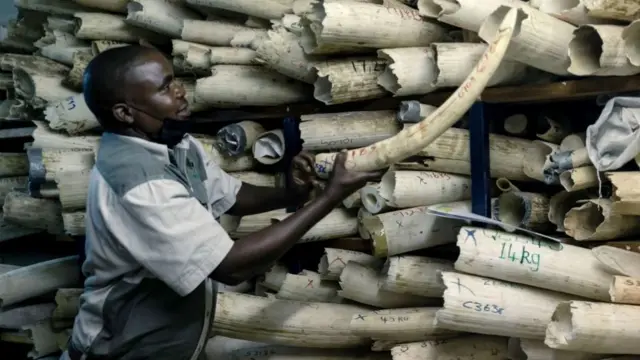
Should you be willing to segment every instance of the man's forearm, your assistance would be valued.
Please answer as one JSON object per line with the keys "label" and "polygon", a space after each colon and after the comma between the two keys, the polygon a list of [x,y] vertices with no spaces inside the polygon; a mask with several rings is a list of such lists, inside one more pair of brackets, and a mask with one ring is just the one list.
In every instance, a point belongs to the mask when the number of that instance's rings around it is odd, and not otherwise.
{"label": "man's forearm", "polygon": [[306,196],[298,194],[294,191],[290,189],[258,186],[242,182],[243,183],[236,197],[236,202],[232,208],[227,212],[231,215],[242,216],[261,213],[273,210],[301,204],[306,200]]}
{"label": "man's forearm", "polygon": [[310,228],[327,215],[333,208],[339,204],[343,197],[331,194],[325,194],[310,202],[304,207],[283,220],[266,228],[242,238],[236,240],[230,252],[212,275],[213,278],[224,283],[228,282],[235,283],[249,278],[259,270],[263,270],[272,264],[294,245]]}

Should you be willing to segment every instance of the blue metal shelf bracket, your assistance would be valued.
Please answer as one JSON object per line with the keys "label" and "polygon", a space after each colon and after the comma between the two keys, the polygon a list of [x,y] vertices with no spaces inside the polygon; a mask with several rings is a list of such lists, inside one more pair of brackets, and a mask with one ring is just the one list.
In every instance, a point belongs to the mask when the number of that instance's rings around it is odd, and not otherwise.
{"label": "blue metal shelf bracket", "polygon": [[482,102],[476,102],[471,108],[469,112],[470,159],[471,175],[472,184],[471,188],[472,192],[472,212],[477,215],[491,217],[491,187],[489,145],[489,123],[487,115],[489,105]]}

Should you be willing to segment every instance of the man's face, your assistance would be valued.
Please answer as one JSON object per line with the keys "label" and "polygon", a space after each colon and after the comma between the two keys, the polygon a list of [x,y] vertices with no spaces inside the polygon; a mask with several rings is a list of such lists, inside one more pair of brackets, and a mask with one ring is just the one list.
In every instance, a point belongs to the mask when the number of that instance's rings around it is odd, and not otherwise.
{"label": "man's face", "polygon": [[126,80],[127,88],[122,90],[126,92],[128,104],[118,104],[114,106],[114,113],[117,118],[128,123],[134,128],[148,134],[157,134],[162,127],[162,120],[169,118],[180,120],[187,120],[190,115],[184,87],[175,79],[172,66],[169,62],[160,52],[152,51],[145,55],[128,71]]}

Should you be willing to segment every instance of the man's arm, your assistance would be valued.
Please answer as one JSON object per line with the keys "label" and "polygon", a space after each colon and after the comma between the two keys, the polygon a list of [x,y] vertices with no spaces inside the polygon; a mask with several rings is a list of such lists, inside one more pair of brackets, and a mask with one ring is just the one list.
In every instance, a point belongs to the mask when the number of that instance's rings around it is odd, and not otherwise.
{"label": "man's arm", "polygon": [[[121,201],[122,208],[118,215],[119,226],[110,230],[121,241],[121,245],[145,268],[181,295],[187,295],[209,276],[218,281],[228,284],[236,284],[248,279],[272,264],[294,245],[312,226],[328,214],[342,199],[341,192],[328,192],[280,223],[233,242],[208,210],[190,195],[181,183],[165,179],[159,179],[142,184],[128,192]],[[135,235],[131,236],[132,228]]]}
{"label": "man's arm", "polygon": [[215,279],[222,279],[228,274],[234,274],[232,279],[225,278],[224,280],[234,283],[239,283],[256,275],[275,262],[297,243],[300,238],[342,201],[343,195],[338,192],[327,191],[287,218],[266,228],[242,238],[236,240],[231,250],[211,276]]}
{"label": "man's arm", "polygon": [[308,197],[300,194],[291,189],[257,186],[243,182],[240,189],[236,195],[236,202],[228,211],[229,215],[243,216],[255,214],[302,204]]}

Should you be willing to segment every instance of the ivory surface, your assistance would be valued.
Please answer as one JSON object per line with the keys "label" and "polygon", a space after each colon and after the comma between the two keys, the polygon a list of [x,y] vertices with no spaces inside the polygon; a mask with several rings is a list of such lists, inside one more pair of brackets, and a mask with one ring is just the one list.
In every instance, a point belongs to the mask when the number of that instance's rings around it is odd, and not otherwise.
{"label": "ivory surface", "polygon": [[85,235],[85,213],[84,209],[76,212],[68,212],[62,213],[62,217],[64,229],[65,233],[71,236],[81,236]]}
{"label": "ivory surface", "polygon": [[518,187],[517,187],[509,180],[505,178],[500,178],[496,180],[496,186],[500,191],[505,192],[520,191]]}
{"label": "ivory surface", "polygon": [[508,351],[507,346],[507,339],[502,337],[475,335],[456,338],[440,340],[433,340],[397,345],[391,348],[391,353],[393,360],[412,360],[427,359],[450,360],[473,360],[477,359],[488,360],[495,360],[506,359]]}
{"label": "ivory surface", "polygon": [[422,171],[389,171],[383,177],[380,184],[379,191],[380,196],[387,201],[390,206],[398,208],[406,208],[431,205],[442,203],[466,200],[471,198],[471,178],[464,176],[436,172]]}
{"label": "ivory surface", "polygon": [[598,183],[598,176],[595,167],[588,165],[589,166],[584,166],[562,172],[559,177],[560,184],[568,191],[574,191],[597,187]]}
{"label": "ivory surface", "polygon": [[279,130],[272,130],[258,135],[253,144],[252,149],[253,157],[259,162],[266,165],[271,165],[276,163],[283,159],[286,151],[283,131],[278,129]]}
{"label": "ivory surface", "polygon": [[0,274],[0,306],[7,306],[35,297],[42,295],[60,288],[76,286],[79,282],[78,261],[78,256],[70,256],[33,264],[35,265],[25,266],[15,270]]}
{"label": "ivory surface", "polygon": [[586,147],[586,132],[578,133],[568,135],[561,141],[560,146],[560,150],[563,151],[575,150]]}
{"label": "ivory surface", "polygon": [[265,132],[264,128],[260,123],[252,121],[242,121],[237,123],[228,125],[219,130],[216,136],[220,141],[219,146],[230,156],[237,156],[243,153],[251,150],[255,142],[261,134]]}
{"label": "ivory surface", "polygon": [[[463,83],[466,77],[473,69],[487,48],[487,44],[475,43],[434,43],[430,46],[433,49],[436,60],[437,76],[433,85],[437,87],[457,87]],[[527,66],[516,61],[504,60],[489,81],[487,86],[503,85],[513,83],[524,78],[527,72]]]}
{"label": "ivory surface", "polygon": [[602,301],[608,301],[611,276],[593,255],[590,250],[572,245],[538,240],[525,236],[478,228],[464,227],[459,232],[457,245],[460,249],[460,255],[455,263],[455,270],[527,285]]}
{"label": "ivory surface", "polygon": [[256,46],[256,57],[255,61],[268,68],[287,76],[312,85],[315,81],[316,75],[311,67],[312,63],[322,59],[320,58],[305,54],[303,49],[298,40],[298,36],[288,31],[282,27],[275,27],[268,31],[266,37]]}
{"label": "ivory surface", "polygon": [[4,71],[12,71],[17,68],[25,70],[23,71],[49,74],[64,75],[69,72],[69,67],[46,58],[39,56],[15,54],[6,53],[4,54],[0,54],[0,68]]}
{"label": "ivory surface", "polygon": [[247,340],[268,342],[272,344],[302,347],[329,348],[352,348],[369,345],[370,341],[366,338],[353,335],[348,328],[353,315],[363,311],[361,307],[343,304],[334,304],[280,300],[235,293],[219,293],[217,297],[217,304],[213,327],[216,333],[220,335]]}
{"label": "ivory surface", "polygon": [[254,34],[266,34],[266,30],[262,29],[253,29],[228,20],[184,20],[182,30],[179,37],[183,40],[206,45],[217,46],[230,46],[233,39],[238,33],[248,31]]}
{"label": "ivory surface", "polygon": [[379,287],[380,276],[377,271],[371,268],[355,262],[348,262],[341,274],[339,283],[342,290],[338,290],[338,295],[344,298],[368,305],[380,308],[398,308],[424,306],[433,305],[437,303],[437,299],[432,299],[425,297],[408,294],[402,294],[390,292]]}
{"label": "ivory surface", "polygon": [[343,206],[348,209],[361,208],[363,204],[362,203],[362,199],[360,194],[360,190],[358,190],[353,193],[345,198],[342,202]]}
{"label": "ivory surface", "polygon": [[50,303],[41,303],[43,304],[25,305],[11,308],[0,313],[0,325],[3,329],[22,330],[22,326],[33,324],[38,322],[50,320],[52,311],[54,310],[55,305]]}
{"label": "ivory surface", "polygon": [[397,120],[402,123],[403,123],[403,127],[411,123],[416,123],[421,121],[432,113],[436,111],[438,107],[432,106],[434,105],[423,104],[418,101],[414,100],[409,100],[407,101],[402,101],[400,104],[397,115]]}
{"label": "ivory surface", "polygon": [[48,122],[52,130],[64,131],[71,135],[79,134],[95,128],[100,127],[98,120],[88,107],[85,101],[83,94],[79,94],[74,96],[49,104],[45,110],[45,118]]}
{"label": "ivory surface", "polygon": [[77,4],[92,8],[104,10],[111,12],[126,13],[128,0],[72,0]]}
{"label": "ivory surface", "polygon": [[[552,16],[530,7],[521,7],[516,10],[520,26],[518,34],[514,35],[506,54],[508,58],[557,75],[568,75],[569,57],[567,51],[575,27]],[[483,40],[488,41],[494,37],[500,24],[510,9],[506,6],[501,6],[490,15],[479,31],[479,35]]]}
{"label": "ivory surface", "polygon": [[417,10],[384,6],[361,2],[353,2],[313,2],[311,13],[306,15],[301,38],[301,44],[307,53],[326,53],[341,52],[346,48],[393,48],[425,46],[433,42],[445,39],[446,35],[446,30],[435,22],[421,18]]}
{"label": "ivory surface", "polygon": [[616,303],[635,305],[640,305],[640,280],[632,277],[622,276],[613,276],[613,281],[612,281],[609,293],[611,302]]}
{"label": "ivory surface", "polygon": [[496,10],[502,5],[506,5],[514,7],[518,7],[527,6],[525,2],[517,0],[491,0],[481,3],[471,0],[458,0],[454,1],[448,0],[418,0],[417,5],[421,16],[429,18],[437,18],[438,21],[477,33],[480,29],[484,21]]}
{"label": "ivory surface", "polygon": [[638,262],[640,259],[640,254],[635,253],[635,252],[609,245],[605,245],[592,248],[592,253],[611,274],[622,275],[633,277],[640,278],[640,266]]}
{"label": "ivory surface", "polygon": [[500,195],[494,205],[493,212],[496,219],[508,225],[522,227],[537,230],[547,230],[551,225],[548,218],[549,210],[549,198],[543,194],[517,191],[509,191]]}
{"label": "ivory surface", "polygon": [[553,349],[580,351],[602,354],[640,354],[640,349],[637,344],[637,334],[640,330],[636,319],[640,314],[640,307],[629,305],[611,304],[581,301],[570,301],[559,304],[554,313],[552,320],[549,324],[546,333],[545,344]]}
{"label": "ivory surface", "polygon": [[288,271],[286,267],[282,264],[276,263],[262,276],[261,285],[269,289],[277,292],[282,286],[286,278]]}
{"label": "ivory surface", "polygon": [[557,231],[561,232],[565,232],[566,229],[564,223],[566,215],[571,209],[577,205],[578,201],[585,200],[590,198],[590,193],[585,190],[572,192],[561,191],[550,198],[549,205],[549,210],[548,217],[550,222],[557,226]]}
{"label": "ivory surface", "polygon": [[36,128],[33,133],[32,137],[34,138],[33,147],[36,148],[64,149],[84,149],[89,150],[97,148],[100,140],[100,136],[91,135],[75,136],[53,131],[46,122],[40,121],[34,121]]}
{"label": "ivory surface", "polygon": [[428,297],[440,297],[444,294],[445,287],[440,276],[440,272],[445,271],[453,271],[453,263],[449,261],[426,257],[414,256],[394,256],[388,258],[381,272],[381,277],[379,285],[381,289],[401,294],[410,294]]}
{"label": "ivory surface", "polygon": [[[313,226],[310,230],[306,232],[298,242],[300,243],[318,241],[346,237],[356,235],[358,230],[357,228],[358,222],[355,214],[344,209],[336,208]],[[278,222],[292,215],[292,213],[281,215],[272,216],[272,222]]]}
{"label": "ivory surface", "polygon": [[[258,66],[238,65],[214,65],[212,69],[212,76],[198,79],[196,83],[195,95],[197,100],[205,103],[210,107],[264,106],[270,106],[300,102],[309,98],[309,93],[302,83],[293,82],[282,75]],[[229,88],[230,83],[236,84]]]}
{"label": "ivory surface", "polygon": [[549,155],[550,167],[546,169],[545,175],[551,173],[553,177],[558,177],[557,181],[554,179],[555,182],[560,181],[560,175],[567,170],[576,169],[591,165],[591,161],[588,156],[587,148],[582,148],[571,150],[562,150],[562,145],[557,151],[552,153]]}
{"label": "ivory surface", "polygon": [[374,249],[374,255],[378,257],[384,257],[396,255],[412,251],[444,244],[452,242],[461,225],[460,221],[436,216],[428,213],[426,207],[415,207],[362,218],[361,222],[364,228],[372,237]]}
{"label": "ivory surface", "polygon": [[640,211],[638,205],[640,201],[640,194],[636,189],[637,181],[640,181],[640,172],[611,172],[605,174],[606,178],[610,180],[613,186],[612,204],[612,208],[617,214],[634,215],[640,215]]}
{"label": "ivory surface", "polygon": [[114,48],[123,46],[127,46],[129,44],[118,41],[108,40],[95,40],[91,42],[91,50],[93,51],[93,55],[96,55],[107,50]]}
{"label": "ivory surface", "polygon": [[4,177],[13,176],[21,176],[29,174],[29,163],[27,155],[24,153],[9,153],[5,152],[0,154],[0,176]]}
{"label": "ivory surface", "polygon": [[43,25],[44,29],[50,31],[57,30],[72,33],[75,25],[73,20],[63,16],[58,16],[52,15],[47,17],[47,21],[45,25]]}
{"label": "ivory surface", "polygon": [[544,339],[546,328],[556,307],[560,302],[570,300],[572,296],[531,287],[480,277],[451,272],[443,272],[442,276],[446,289],[444,293],[444,306],[436,315],[436,325],[446,329],[490,335],[511,336],[534,339]]}
{"label": "ivory surface", "polygon": [[337,295],[339,287],[337,283],[332,281],[323,281],[319,274],[304,269],[300,274],[286,274],[285,278],[283,282],[275,296],[280,299],[316,302],[331,303],[341,303],[342,299]]}
{"label": "ivory surface", "polygon": [[585,5],[585,1],[559,0],[539,0],[539,5],[537,8],[541,11],[572,24],[576,25],[595,24],[606,24],[608,21],[594,17],[589,16],[589,11]]}
{"label": "ivory surface", "polygon": [[407,48],[381,49],[377,51],[378,57],[388,62],[386,68],[378,78],[378,85],[397,96],[419,95],[428,93],[436,89],[435,82],[438,73],[433,50],[427,47],[405,47]]}
{"label": "ivory surface", "polygon": [[378,98],[385,96],[386,92],[382,87],[378,85],[378,77],[382,74],[385,69],[386,63],[374,57],[353,57],[351,58],[335,59],[318,62],[313,62],[312,67],[317,77],[314,83],[314,95],[315,99],[322,102],[327,105],[331,105],[349,102]]}
{"label": "ivory surface", "polygon": [[304,149],[310,151],[343,149],[367,146],[395,135],[400,131],[400,127],[395,118],[395,111],[364,111],[301,115],[301,122],[299,126]]}
{"label": "ivory surface", "polygon": [[155,42],[163,41],[163,36],[148,30],[130,25],[125,22],[125,17],[120,15],[97,12],[78,12],[73,15],[75,19],[75,25],[74,34],[78,39],[97,40],[106,40],[122,42],[129,42],[133,43],[143,39]]}
{"label": "ivory surface", "polygon": [[73,65],[73,58],[76,53],[80,52],[88,54],[92,52],[91,46],[62,46],[53,44],[43,47],[38,53],[45,57],[49,58],[64,64],[69,65]]}
{"label": "ivory surface", "polygon": [[[26,176],[15,176],[13,177],[6,177],[0,178],[0,205],[3,205],[7,194],[14,190],[14,188],[18,188],[23,189],[27,187],[28,177]],[[2,156],[1,152],[0,156]]]}
{"label": "ivory surface", "polygon": [[77,171],[90,170],[95,163],[95,152],[87,149],[49,149],[33,148],[28,150],[30,169],[29,173],[31,181],[55,181],[57,173],[65,171]]}
{"label": "ivory surface", "polygon": [[[602,355],[589,353],[578,351],[570,351],[558,350],[550,348],[543,343],[545,342],[540,340],[509,338],[510,355],[512,360],[602,360]],[[513,351],[517,351],[517,354],[512,353],[512,346],[516,348]]]}
{"label": "ivory surface", "polygon": [[273,216],[286,215],[286,211],[283,209],[275,210],[263,213],[245,216],[242,217],[235,231],[232,231],[231,234],[233,238],[237,238],[248,235],[263,229],[271,225]]}
{"label": "ivory surface", "polygon": [[209,63],[212,65],[224,64],[247,65],[251,65],[255,59],[256,53],[254,50],[245,48],[223,47],[212,47],[209,51]]}
{"label": "ivory surface", "polygon": [[52,234],[63,234],[64,230],[61,213],[61,205],[56,201],[48,199],[40,199],[34,198],[25,193],[18,191],[11,191],[5,198],[3,209],[4,220],[26,228],[30,228],[44,230]]}
{"label": "ivory surface", "polygon": [[288,1],[268,0],[258,3],[251,0],[186,0],[188,4],[208,7],[225,10],[257,17],[257,18],[270,19],[280,19],[284,14],[292,11],[292,5],[293,1]]}
{"label": "ivory surface", "polygon": [[[73,66],[66,77],[63,81],[62,84],[70,88],[78,91],[78,92],[82,90],[82,85],[84,72],[90,61],[91,61],[95,55],[81,52],[73,54]],[[74,93],[63,97],[72,96],[78,93]]]}
{"label": "ivory surface", "polygon": [[256,186],[273,187],[277,187],[275,175],[253,172],[236,172],[232,174],[232,176],[242,181]]}
{"label": "ivory surface", "polygon": [[457,335],[457,332],[439,328],[435,326],[435,317],[439,307],[424,307],[420,308],[411,308],[378,310],[360,313],[353,316],[350,325],[351,332],[357,335],[368,337],[377,340],[397,341],[402,343],[425,340],[445,338]]}
{"label": "ivory surface", "polygon": [[571,63],[568,69],[571,74],[582,76],[590,75],[595,76],[626,76],[640,73],[640,67],[632,65],[629,61],[626,55],[622,36],[624,27],[616,25],[583,25],[575,30],[573,38],[569,44],[569,56]]}
{"label": "ivory surface", "polygon": [[609,240],[640,234],[640,225],[637,221],[637,217],[626,215],[622,215],[615,213],[612,209],[611,200],[605,199],[590,199],[579,207],[575,207],[567,212],[564,222],[565,233],[578,241]]}
{"label": "ivory surface", "polygon": [[360,195],[362,204],[365,209],[371,214],[377,214],[389,211],[389,205],[386,199],[381,196],[379,191],[380,187],[380,183],[372,183],[368,184],[360,189]]}
{"label": "ivory surface", "polygon": [[62,288],[57,290],[55,297],[55,301],[57,306],[52,315],[55,318],[73,318],[77,315],[78,311],[79,303],[79,297],[83,294],[84,289],[80,288]]}
{"label": "ivory surface", "polygon": [[350,250],[330,248],[325,248],[324,250],[325,254],[321,257],[318,267],[318,272],[323,280],[339,280],[341,274],[348,262],[352,261],[371,268],[378,268],[383,264],[382,260],[371,255],[364,253]]}
{"label": "ivory surface", "polygon": [[127,16],[125,21],[129,24],[169,36],[173,38],[178,38],[181,36],[184,20],[196,20],[202,18],[197,13],[183,6],[178,2],[147,0],[130,1],[127,5]]}
{"label": "ivory surface", "polygon": [[531,178],[549,184],[553,184],[553,181],[557,180],[554,176],[549,176],[545,170],[549,169],[551,166],[550,155],[559,148],[557,145],[544,141],[537,140],[531,142],[527,152],[524,157],[524,163],[523,168],[526,175]]}
{"label": "ivory surface", "polygon": [[[429,169],[423,167],[419,170],[430,170],[469,175],[470,171],[469,131],[464,129],[450,128],[441,135],[435,138],[433,142],[419,151],[415,156],[427,158],[424,162],[429,165]],[[491,177],[504,177],[511,180],[534,181],[526,174],[529,161],[529,155],[533,141],[494,134],[489,134],[490,160]],[[332,169],[335,153],[327,156],[316,156],[316,172],[318,176],[326,178]],[[359,153],[353,151],[354,157]],[[399,160],[400,163],[404,158]]]}
{"label": "ivory surface", "polygon": [[504,119],[504,130],[508,133],[512,135],[522,135],[526,133],[529,123],[529,119],[525,115],[521,114],[515,114],[508,117]]}
{"label": "ivory surface", "polygon": [[598,18],[615,20],[630,21],[640,18],[640,7],[635,1],[625,1],[627,0],[613,2],[604,0],[581,0],[588,10],[590,16]]}
{"label": "ivory surface", "polygon": [[635,20],[624,29],[622,34],[623,40],[624,51],[627,57],[631,64],[636,66],[640,66],[640,45],[637,43],[640,39],[640,20]]}
{"label": "ivory surface", "polygon": [[[176,72],[196,75],[210,75],[211,71],[210,70],[211,64],[210,60],[211,51],[211,47],[194,44],[190,44],[184,53],[176,53],[174,45],[173,60],[173,65]],[[174,42],[181,40],[174,40]]]}
{"label": "ivory surface", "polygon": [[[13,68],[13,78],[16,93],[29,103],[36,109],[42,109],[50,102],[58,101],[77,94],[77,92],[62,86],[63,76],[55,74],[44,74],[40,72],[30,72],[20,68]],[[76,53],[74,57],[78,55],[83,53]]]}
{"label": "ivory surface", "polygon": [[67,0],[57,1],[55,4],[48,0],[15,0],[14,4],[17,8],[22,9],[44,12],[44,13],[58,15],[73,15],[73,13],[80,11],[88,11],[89,9],[73,2],[74,1]]}

